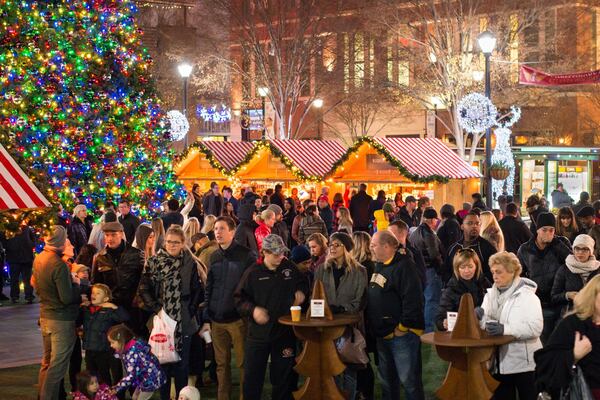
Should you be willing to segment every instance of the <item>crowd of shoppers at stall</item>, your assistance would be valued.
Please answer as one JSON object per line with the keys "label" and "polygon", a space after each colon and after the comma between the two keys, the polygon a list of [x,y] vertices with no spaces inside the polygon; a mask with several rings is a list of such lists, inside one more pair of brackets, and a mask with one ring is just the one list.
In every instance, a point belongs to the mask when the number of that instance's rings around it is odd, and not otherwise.
{"label": "crowd of shoppers at stall", "polygon": [[[561,190],[551,196],[560,206],[555,216],[535,195],[525,201],[530,221],[522,219],[519,206],[504,195],[497,210],[487,210],[478,192],[458,210],[449,203],[436,210],[428,197],[403,196],[380,191],[372,198],[365,183],[354,193],[330,193],[326,187],[315,199],[300,200],[296,194],[286,198],[281,184],[262,196],[249,186],[236,196],[233,189],[212,184],[205,194],[195,185],[181,204],[177,199],[167,200],[162,215],[142,224],[129,201],[107,202],[95,222],[85,205],[77,205],[70,216],[61,213],[60,222],[46,233],[43,250],[33,257],[37,239],[29,226],[10,239],[2,237],[2,254],[11,274],[10,300],[20,302],[19,278],[24,284],[24,301],[32,303],[35,293],[40,303],[40,325],[44,350],[39,377],[39,392],[41,400],[66,398],[64,378],[67,374],[75,399],[150,398],[155,391],[161,399],[200,398],[204,385],[217,384],[218,399],[261,399],[267,371],[273,399],[291,399],[300,382],[294,366],[302,345],[291,328],[277,322],[293,306],[308,307],[314,282],[321,280],[331,312],[358,314],[361,318],[347,331],[362,337],[363,362],[345,360],[346,370],[334,381],[347,399],[373,399],[377,374],[384,399],[424,399],[420,337],[423,333],[449,330],[448,312],[457,312],[462,294],[471,294],[480,326],[489,335],[511,335],[515,340],[499,347],[488,366],[499,383],[494,399],[536,399],[540,392],[557,399],[579,373],[587,384],[592,396],[600,400],[600,277],[600,228],[597,212],[584,195],[578,204],[569,203]],[[177,360],[165,363],[148,344],[154,321],[165,313],[174,323],[172,351]],[[239,373],[240,391],[234,390],[232,367]]]}

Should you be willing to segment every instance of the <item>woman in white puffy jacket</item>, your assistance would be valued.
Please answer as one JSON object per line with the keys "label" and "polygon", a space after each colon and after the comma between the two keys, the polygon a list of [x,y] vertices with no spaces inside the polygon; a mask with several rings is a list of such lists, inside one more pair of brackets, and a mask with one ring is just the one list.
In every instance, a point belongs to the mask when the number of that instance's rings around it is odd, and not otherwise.
{"label": "woman in white puffy jacket", "polygon": [[543,318],[541,304],[535,293],[538,285],[530,279],[520,277],[522,268],[516,255],[503,251],[490,257],[489,264],[493,277],[494,282],[493,287],[489,289],[484,297],[481,307],[476,310],[481,319],[481,327],[486,330],[489,335],[510,335],[515,337],[515,341],[500,347],[492,366],[493,375],[500,383],[494,394],[494,399],[509,400],[515,399],[518,390],[520,400],[534,400],[538,397],[535,390],[534,379],[535,363],[533,353],[543,346],[539,338],[543,329]]}

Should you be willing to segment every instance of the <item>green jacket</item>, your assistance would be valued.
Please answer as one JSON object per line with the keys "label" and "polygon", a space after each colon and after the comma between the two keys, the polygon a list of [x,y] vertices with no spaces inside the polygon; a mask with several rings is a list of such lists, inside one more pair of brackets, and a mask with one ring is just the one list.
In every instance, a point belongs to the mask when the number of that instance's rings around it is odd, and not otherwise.
{"label": "green jacket", "polygon": [[33,265],[33,272],[34,286],[40,300],[40,317],[45,319],[65,321],[75,321],[77,318],[81,301],[79,284],[73,284],[69,269],[65,262],[61,259],[61,255],[53,250],[46,249],[35,257]]}

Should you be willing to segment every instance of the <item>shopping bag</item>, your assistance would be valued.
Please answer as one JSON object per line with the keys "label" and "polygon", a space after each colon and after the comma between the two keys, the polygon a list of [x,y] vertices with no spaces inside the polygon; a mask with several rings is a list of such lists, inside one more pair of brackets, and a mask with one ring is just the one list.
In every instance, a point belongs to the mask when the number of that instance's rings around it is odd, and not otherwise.
{"label": "shopping bag", "polygon": [[576,366],[574,369],[571,381],[569,385],[566,389],[561,392],[560,400],[594,400],[594,397],[580,367]]}
{"label": "shopping bag", "polygon": [[153,318],[153,328],[148,341],[151,347],[152,352],[157,358],[160,364],[165,364],[177,362],[181,360],[175,348],[175,331],[177,322],[171,318],[170,318],[162,308],[159,313]]}

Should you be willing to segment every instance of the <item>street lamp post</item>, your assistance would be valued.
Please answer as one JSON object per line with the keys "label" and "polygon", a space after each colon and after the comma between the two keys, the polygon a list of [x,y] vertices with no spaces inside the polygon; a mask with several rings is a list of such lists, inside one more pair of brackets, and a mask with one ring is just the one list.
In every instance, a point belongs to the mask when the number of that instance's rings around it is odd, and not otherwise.
{"label": "street lamp post", "polygon": [[[187,63],[183,63],[178,66],[178,70],[180,75],[183,79],[183,101],[182,106],[183,110],[183,114],[187,119],[187,93],[188,79],[192,72],[193,66]],[[185,134],[184,143],[184,151],[188,145],[188,136],[189,132]]]}
{"label": "street lamp post", "polygon": [[[478,43],[481,50],[485,57],[485,96],[489,99],[491,99],[491,87],[490,64],[490,57],[496,46],[496,37],[490,32],[486,30],[478,36]],[[485,140],[485,165],[486,173],[485,171],[486,191],[486,207],[491,210],[493,202],[492,196],[491,159],[491,127],[486,129]]]}
{"label": "street lamp post", "polygon": [[259,87],[258,89],[258,93],[259,95],[262,99],[262,111],[263,125],[262,136],[262,140],[266,140],[266,114],[265,116],[266,110],[266,97],[269,93],[269,89],[266,87]]}

